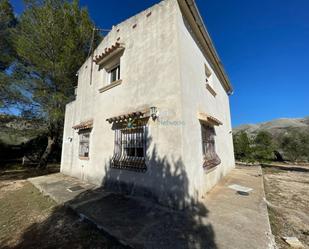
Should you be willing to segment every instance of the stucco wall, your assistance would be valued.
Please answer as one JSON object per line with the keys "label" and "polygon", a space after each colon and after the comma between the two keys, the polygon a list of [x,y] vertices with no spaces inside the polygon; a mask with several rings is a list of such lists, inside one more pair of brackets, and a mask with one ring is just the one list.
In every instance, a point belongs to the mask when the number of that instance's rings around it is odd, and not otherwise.
{"label": "stucco wall", "polygon": [[[180,76],[178,72],[179,58],[177,51],[177,39],[175,39],[176,30],[177,2],[173,0],[164,1],[116,26],[112,30],[95,51],[95,55],[103,52],[106,47],[111,47],[120,36],[119,42],[124,44],[125,50],[120,60],[122,84],[100,94],[99,89],[106,85],[104,73],[97,65],[93,66],[92,82],[90,86],[90,58],[86,61],[79,71],[77,96],[76,100],[68,105],[66,109],[66,114],[61,172],[66,173],[97,184],[102,184],[107,178],[121,182],[134,183],[132,188],[147,187],[156,193],[157,197],[163,199],[167,189],[183,196],[183,178],[173,174],[179,173],[179,167],[183,167],[181,160],[181,128],[175,129],[174,122],[181,121],[180,86]],[[114,146],[114,132],[111,125],[105,119],[133,111],[137,111],[150,106],[157,107],[161,117],[155,121],[150,120],[148,126],[147,171],[143,173],[109,168],[109,161],[113,154]],[[77,132],[72,130],[72,126],[92,118],[94,121],[90,139],[90,151],[89,160],[80,160],[78,156],[78,145],[79,141]],[[69,135],[73,137],[72,143],[65,141]],[[145,16],[151,11],[150,17]],[[133,28],[134,23],[138,25]]]}
{"label": "stucco wall", "polygon": [[[220,178],[228,173],[235,165],[234,159],[231,126],[229,101],[229,97],[202,51],[195,41],[196,37],[192,29],[179,9],[178,10],[178,33],[180,61],[181,87],[182,118],[185,124],[182,131],[183,139],[183,159],[190,182],[190,193],[201,196],[211,189]],[[210,172],[206,172],[202,166],[203,160],[202,145],[201,128],[200,123],[197,117],[197,112],[202,112],[210,115],[220,120],[224,124],[215,127],[216,135],[215,141],[216,145],[216,151],[221,160],[221,164]],[[217,94],[215,97],[206,89],[205,63],[212,72],[210,83]]]}
{"label": "stucco wall", "polygon": [[[86,61],[79,71],[77,97],[75,101],[67,105],[66,110],[61,168],[62,172],[96,184],[104,184],[134,193],[138,192],[142,194],[152,195],[162,203],[181,206],[186,202],[194,201],[213,186],[221,176],[225,174],[234,166],[229,107],[228,97],[218,79],[214,77],[214,88],[218,94],[215,98],[206,90],[204,68],[205,58],[194,42],[184,24],[177,0],[166,0],[113,27],[95,51],[95,55],[101,54],[105,48],[109,48],[117,41],[124,44],[125,49],[120,59],[122,84],[103,92],[98,90],[107,84],[104,70],[100,70],[98,65],[93,64],[92,77],[91,81],[91,57]],[[109,165],[114,149],[114,131],[106,119],[133,111],[137,111],[152,106],[158,107],[159,118],[154,121],[150,119],[148,125],[147,160],[147,171],[143,173],[125,170],[113,169]],[[218,153],[222,161],[215,171],[205,175],[202,165],[201,131],[199,122],[196,115],[198,111],[205,112],[218,118],[223,122],[223,126],[216,128],[217,134],[216,144]],[[81,160],[78,156],[79,139],[77,131],[72,130],[72,126],[93,118],[93,127],[90,137],[90,149],[89,160]]]}

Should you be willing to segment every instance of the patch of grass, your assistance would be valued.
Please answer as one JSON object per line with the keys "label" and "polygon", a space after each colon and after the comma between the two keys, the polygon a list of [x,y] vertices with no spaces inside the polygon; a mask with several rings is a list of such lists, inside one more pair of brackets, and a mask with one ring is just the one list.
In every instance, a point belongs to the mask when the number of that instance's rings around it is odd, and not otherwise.
{"label": "patch of grass", "polygon": [[24,166],[20,163],[9,163],[7,164],[6,164],[2,166],[0,171],[9,170],[14,170],[25,169]]}
{"label": "patch of grass", "polygon": [[277,167],[262,167],[263,173],[264,174],[276,174],[284,172],[283,170]]}
{"label": "patch of grass", "polygon": [[14,164],[7,165],[4,167],[0,167],[0,181],[3,180],[17,180],[26,179],[32,177],[44,175],[54,173],[56,173],[60,171],[60,165],[58,164],[50,164],[44,169],[38,169],[31,167],[23,166],[20,164],[16,163]]}
{"label": "patch of grass", "polygon": [[88,248],[102,248],[110,249],[123,248],[120,244],[103,234],[91,225],[80,220],[78,216],[69,209],[63,206],[58,206],[52,199],[45,197],[30,183],[26,181],[4,181],[0,180],[0,184],[5,185],[1,188],[0,201],[0,247],[7,249],[13,248],[42,249],[59,248],[66,249],[79,248],[77,249]]}
{"label": "patch of grass", "polygon": [[43,217],[47,215],[51,212],[51,208],[57,204],[50,199],[42,196],[37,189],[33,187],[29,182],[24,182],[22,187],[13,191],[9,191],[4,194],[0,200],[0,241],[2,241],[8,237],[12,234],[17,233],[22,229],[29,224],[39,216]]}

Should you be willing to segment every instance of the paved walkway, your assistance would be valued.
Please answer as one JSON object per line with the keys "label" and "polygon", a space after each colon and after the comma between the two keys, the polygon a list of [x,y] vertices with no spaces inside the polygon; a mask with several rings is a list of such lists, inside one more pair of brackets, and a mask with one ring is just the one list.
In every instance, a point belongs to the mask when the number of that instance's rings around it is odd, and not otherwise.
{"label": "paved walkway", "polygon": [[[45,195],[47,195],[59,204],[63,204],[74,199],[82,193],[90,190],[95,189],[95,185],[83,182],[78,179],[58,173],[54,173],[56,174],[51,174],[38,177],[30,178],[28,180]],[[80,186],[79,190],[71,191],[67,189],[77,187]]]}
{"label": "paved walkway", "polygon": [[[66,203],[81,216],[96,224],[98,228],[103,230],[124,244],[134,248],[177,248],[249,249],[262,249],[273,248],[267,210],[265,202],[261,167],[239,167],[234,170],[209,193],[205,199],[205,210],[185,212],[174,211],[155,204],[145,199],[129,197],[119,194],[106,192],[92,185],[83,183],[78,180],[60,174],[56,174],[28,179],[44,193],[49,195],[59,203]],[[253,189],[249,193],[238,192],[228,187],[233,184],[237,184]],[[78,190],[70,192],[66,189],[76,186]],[[81,185],[84,189],[77,187]]]}
{"label": "paved walkway", "polygon": [[[264,191],[262,171],[259,166],[253,166],[249,167],[238,167],[235,169],[226,177],[208,194],[205,202],[209,212],[207,219],[211,223],[216,234],[216,243],[219,248],[235,248],[239,249],[252,248],[260,249],[267,248],[273,248],[273,240],[270,228],[267,207],[265,201],[265,195]],[[248,187],[253,189],[247,196],[227,187],[233,184],[237,184]]]}

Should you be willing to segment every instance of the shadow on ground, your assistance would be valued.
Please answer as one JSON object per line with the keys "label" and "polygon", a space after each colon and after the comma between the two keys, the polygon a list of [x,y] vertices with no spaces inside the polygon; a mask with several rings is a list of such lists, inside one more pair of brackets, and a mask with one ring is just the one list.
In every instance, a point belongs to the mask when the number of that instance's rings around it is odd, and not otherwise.
{"label": "shadow on ground", "polygon": [[[125,248],[112,238],[98,230],[91,224],[81,221],[71,209],[70,209],[63,206],[54,208],[51,215],[47,219],[40,223],[34,223],[25,230],[18,244],[14,246],[0,246],[3,249],[30,249],[59,248],[63,249],[80,248],[93,248],[120,249]],[[6,244],[5,239],[2,244]]]}
{"label": "shadow on ground", "polygon": [[[100,246],[95,243],[89,247],[85,246],[81,243],[78,248],[115,248],[120,247],[116,240],[132,248],[170,248],[185,249],[189,248],[216,249],[215,234],[211,224],[205,223],[205,219],[208,215],[208,211],[205,206],[189,193],[189,180],[181,158],[170,161],[165,157],[160,157],[154,145],[153,149],[147,158],[147,168],[151,167],[151,171],[144,173],[130,172],[132,179],[139,183],[144,183],[150,179],[149,185],[153,187],[152,190],[145,188],[146,184],[125,184],[124,179],[128,174],[127,170],[112,169],[108,162],[105,166],[107,173],[102,183],[103,187],[93,190],[89,190],[77,196],[66,204],[87,221],[99,228],[110,240],[110,244]],[[57,248],[68,248],[71,242],[75,245],[74,241],[89,240],[89,235],[80,238],[71,233],[67,234],[62,229],[65,224],[65,216],[62,222],[56,222],[58,213],[57,208],[50,216],[41,223],[30,226],[23,235],[20,242],[15,248],[33,248],[30,241],[41,240],[40,248],[53,248],[53,245],[43,243],[46,238],[50,241],[60,239],[51,230],[62,235],[64,241],[63,246]],[[91,229],[86,232],[91,233]]]}
{"label": "shadow on ground", "polygon": [[14,164],[13,166],[10,165],[6,167],[2,167],[0,170],[0,181],[11,180],[11,181],[18,180],[22,180],[33,177],[45,175],[59,172],[60,168],[59,164],[58,164],[47,165],[46,169],[38,169],[30,167],[22,167],[18,165],[14,168]]}
{"label": "shadow on ground", "polygon": [[261,163],[261,167],[264,168],[276,169],[286,171],[291,171],[300,172],[304,173],[309,172],[309,168],[308,166],[296,165],[289,164],[285,165],[276,165]]}

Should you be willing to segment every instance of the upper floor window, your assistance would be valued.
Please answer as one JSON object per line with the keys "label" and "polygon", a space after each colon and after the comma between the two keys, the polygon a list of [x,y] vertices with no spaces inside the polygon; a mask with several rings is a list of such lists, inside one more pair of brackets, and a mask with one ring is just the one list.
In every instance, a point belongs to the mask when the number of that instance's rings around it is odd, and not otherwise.
{"label": "upper floor window", "polygon": [[206,82],[207,83],[212,83],[210,82],[211,80],[212,73],[209,67],[205,64],[204,63],[205,68]]}
{"label": "upper floor window", "polygon": [[210,69],[206,64],[204,64],[205,68],[206,84],[206,89],[215,97],[217,94],[215,90],[214,91],[213,80],[212,71]]}
{"label": "upper floor window", "polygon": [[117,64],[110,69],[109,74],[109,83],[112,83],[121,79],[120,76],[120,63]]}

